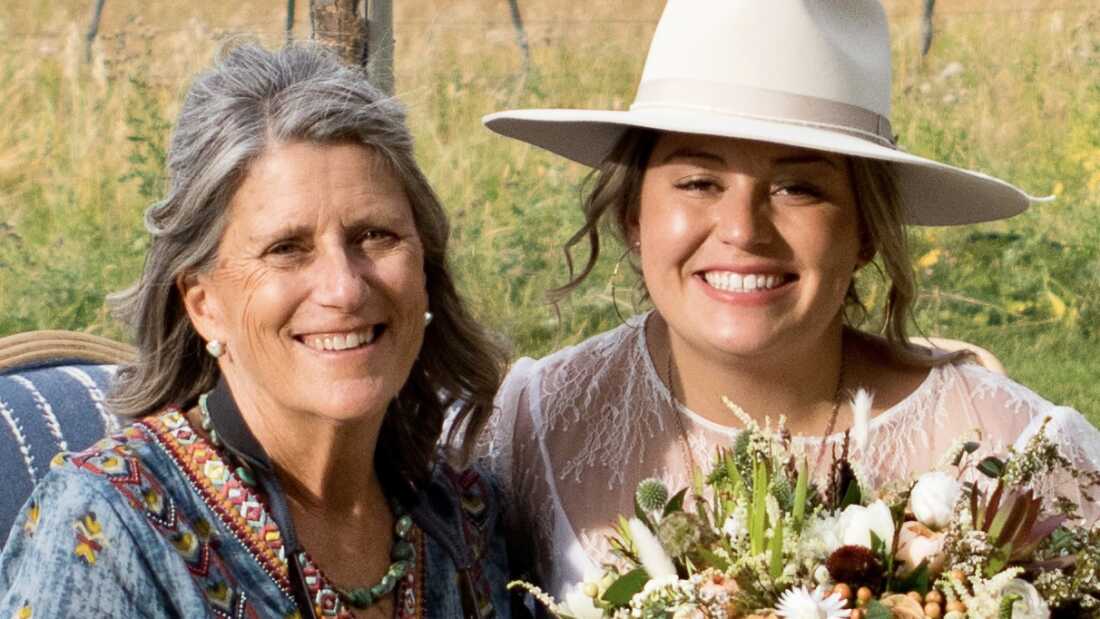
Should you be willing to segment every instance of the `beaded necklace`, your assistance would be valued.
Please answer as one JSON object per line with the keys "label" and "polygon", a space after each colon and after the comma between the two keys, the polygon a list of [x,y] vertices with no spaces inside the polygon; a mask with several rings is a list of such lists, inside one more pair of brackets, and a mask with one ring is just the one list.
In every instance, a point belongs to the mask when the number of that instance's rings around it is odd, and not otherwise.
{"label": "beaded necklace", "polygon": [[[391,563],[379,581],[373,585],[347,589],[331,585],[342,601],[353,608],[361,610],[368,608],[392,593],[400,581],[408,575],[416,572],[416,549],[410,540],[414,525],[412,518],[396,500],[391,500],[391,508],[396,518],[394,525],[394,539],[390,554]],[[233,469],[243,483],[251,487],[257,486],[256,478],[247,461],[239,462],[234,449],[225,445],[219,437],[210,413],[208,398],[211,392],[199,395],[200,426],[207,434],[212,445],[226,452],[226,461],[236,465]],[[305,552],[291,553],[291,564],[304,564],[306,561]],[[290,526],[288,518],[286,523],[280,523],[285,532],[285,527]],[[312,611],[312,603],[307,607]]]}

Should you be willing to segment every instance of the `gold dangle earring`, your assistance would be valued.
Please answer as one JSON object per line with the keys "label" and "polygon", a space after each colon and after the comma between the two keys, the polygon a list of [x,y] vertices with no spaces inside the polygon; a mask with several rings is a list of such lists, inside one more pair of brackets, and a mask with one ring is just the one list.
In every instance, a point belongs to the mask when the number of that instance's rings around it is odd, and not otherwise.
{"label": "gold dangle earring", "polygon": [[627,324],[627,321],[622,314],[619,309],[617,298],[617,283],[619,279],[623,262],[633,251],[640,251],[640,242],[635,240],[620,256],[616,262],[611,279],[611,295],[614,311],[622,324]]}

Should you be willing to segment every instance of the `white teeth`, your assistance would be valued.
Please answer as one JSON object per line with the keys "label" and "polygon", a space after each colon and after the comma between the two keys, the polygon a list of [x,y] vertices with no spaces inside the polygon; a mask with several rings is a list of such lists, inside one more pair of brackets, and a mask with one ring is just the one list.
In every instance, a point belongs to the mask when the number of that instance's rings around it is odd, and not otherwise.
{"label": "white teeth", "polygon": [[720,290],[738,292],[749,292],[774,288],[781,284],[783,280],[780,276],[768,274],[742,274],[731,272],[710,271],[704,274],[704,278],[709,285]]}
{"label": "white teeth", "polygon": [[377,326],[363,331],[303,338],[303,342],[312,349],[324,351],[337,351],[346,350],[369,344],[374,340],[378,331]]}

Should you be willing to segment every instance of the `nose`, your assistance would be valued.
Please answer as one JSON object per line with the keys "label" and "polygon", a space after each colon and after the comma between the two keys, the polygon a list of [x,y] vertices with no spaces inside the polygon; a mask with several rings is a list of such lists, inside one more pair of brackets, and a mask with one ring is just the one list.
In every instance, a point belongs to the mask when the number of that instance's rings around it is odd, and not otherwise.
{"label": "nose", "polygon": [[333,249],[322,253],[315,263],[312,275],[314,279],[313,295],[316,302],[323,306],[349,311],[357,310],[364,303],[369,287],[367,280],[367,266],[362,263],[362,257],[354,255],[345,248]]}
{"label": "nose", "polygon": [[722,243],[746,250],[771,242],[774,237],[774,228],[771,219],[771,206],[768,197],[768,188],[757,183],[753,178],[745,176],[732,181],[714,208],[715,226],[715,234]]}

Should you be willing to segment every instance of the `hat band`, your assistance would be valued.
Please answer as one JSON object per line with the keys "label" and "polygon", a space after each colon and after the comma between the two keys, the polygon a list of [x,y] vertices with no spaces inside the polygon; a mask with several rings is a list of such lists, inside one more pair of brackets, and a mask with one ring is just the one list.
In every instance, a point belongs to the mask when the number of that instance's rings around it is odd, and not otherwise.
{"label": "hat band", "polygon": [[867,109],[829,99],[731,84],[699,80],[659,79],[644,81],[640,84],[632,110],[653,107],[689,108],[776,122],[817,127],[871,140],[890,147],[897,147],[889,119]]}

